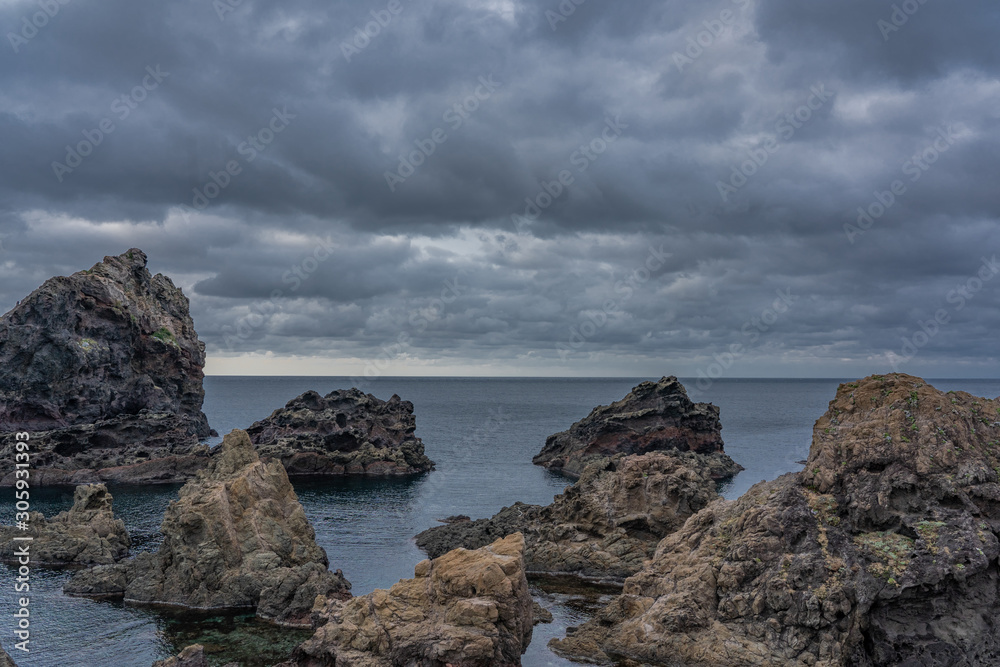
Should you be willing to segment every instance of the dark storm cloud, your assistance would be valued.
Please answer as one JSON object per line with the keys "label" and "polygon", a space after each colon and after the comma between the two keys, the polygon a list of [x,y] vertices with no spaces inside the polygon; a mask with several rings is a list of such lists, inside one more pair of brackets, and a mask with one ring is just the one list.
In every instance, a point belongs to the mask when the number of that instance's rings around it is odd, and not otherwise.
{"label": "dark storm cloud", "polygon": [[[998,9],[989,2],[851,0],[834,4],[785,0],[641,1],[401,0],[394,14],[386,2],[242,2],[221,13],[213,1],[66,3],[35,32],[24,26],[42,9],[38,1],[0,1],[0,138],[0,299],[8,307],[50,275],[85,269],[104,255],[139,246],[190,295],[199,330],[213,355],[302,355],[354,360],[351,372],[383,354],[396,364],[564,374],[696,373],[736,343],[749,349],[730,374],[859,374],[881,369],[942,308],[950,317],[906,368],[940,374],[996,373],[990,333],[1000,326],[998,280],[956,298],[1000,247]],[[768,313],[781,292],[789,301],[786,311]]]}

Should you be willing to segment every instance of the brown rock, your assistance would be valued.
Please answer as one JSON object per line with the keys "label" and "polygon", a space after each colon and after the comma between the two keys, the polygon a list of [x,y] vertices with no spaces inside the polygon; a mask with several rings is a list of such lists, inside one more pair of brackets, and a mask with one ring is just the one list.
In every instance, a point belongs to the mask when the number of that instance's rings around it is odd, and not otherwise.
{"label": "brown rock", "polygon": [[101,597],[122,597],[131,602],[164,604],[205,609],[255,607],[259,616],[281,624],[308,626],[308,613],[316,596],[349,597],[349,585],[340,572],[329,573],[326,552],[315,543],[314,533],[280,462],[261,462],[245,431],[236,430],[226,436],[219,450],[214,453],[207,468],[180,490],[180,498],[168,506],[161,528],[165,540],[156,554],[143,553],[131,561],[114,566],[94,568],[77,574],[64,586],[68,594]]}
{"label": "brown rock", "polygon": [[624,658],[655,665],[808,665],[812,667],[895,665],[960,666],[1000,664],[1000,642],[995,619],[1000,597],[1000,540],[1000,401],[937,391],[918,378],[895,373],[841,385],[827,413],[817,421],[806,470],[755,486],[737,501],[717,501],[687,521],[682,529],[662,540],[652,561],[626,582],[623,594],[573,635],[550,644],[562,655],[598,662]]}
{"label": "brown rock", "polygon": [[610,405],[597,407],[585,418],[572,425],[569,430],[550,436],[539,454],[533,458],[533,462],[571,477],[578,477],[589,462],[619,454],[644,454],[652,451],[671,450],[718,455],[718,465],[712,470],[717,479],[730,478],[743,469],[724,454],[718,407],[710,404],[693,403],[676,377],[663,377],[658,383],[644,382],[634,388],[625,398]]}
{"label": "brown rock", "polygon": [[30,512],[27,531],[11,526],[0,527],[0,553],[5,561],[17,561],[15,552],[26,544],[14,537],[33,537],[32,541],[27,543],[31,563],[47,565],[81,565],[110,564],[127,557],[131,541],[123,521],[114,517],[111,495],[103,484],[77,486],[74,495],[74,503],[71,509],[60,513],[51,519],[46,519],[42,513]]}
{"label": "brown rock", "polygon": [[652,556],[660,539],[679,528],[687,518],[719,497],[706,460],[718,455],[702,455],[668,450],[637,456],[617,456],[611,459],[600,459],[588,465],[580,479],[546,507],[518,504],[504,509],[492,518],[469,522],[457,522],[431,528],[417,536],[417,544],[433,558],[457,547],[477,548],[514,532],[523,532],[526,544],[526,567],[531,574],[573,575],[592,580],[620,582],[640,569],[645,561]]}
{"label": "brown rock", "polygon": [[[116,257],[108,257],[89,270],[48,280],[0,320],[0,456],[13,461],[16,431],[32,432],[32,469],[60,471],[54,476],[39,475],[33,483],[62,482],[75,471],[127,467],[158,458],[187,455],[200,439],[212,434],[202,410],[204,346],[195,333],[187,298],[163,275],[151,276],[146,267],[146,255],[136,248]],[[15,478],[10,473],[0,483],[10,486]]]}
{"label": "brown rock", "polygon": [[13,660],[7,652],[0,646],[0,667],[17,667],[16,663]]}
{"label": "brown rock", "polygon": [[432,561],[426,560],[416,565],[414,579],[402,580],[388,590],[382,590],[345,602],[318,601],[317,617],[319,625],[314,636],[298,648],[288,666],[341,665],[376,667],[419,665],[423,667],[445,667],[449,665],[468,667],[503,667],[520,665],[520,658],[531,640],[533,621],[533,605],[524,571],[522,535],[515,534],[481,549],[470,551],[458,549]]}
{"label": "brown rock", "polygon": [[290,476],[343,475],[410,475],[432,470],[435,464],[425,456],[423,442],[413,434],[416,428],[412,402],[402,400],[395,394],[387,402],[356,389],[332,392],[324,397],[313,391],[304,393],[267,418],[253,424],[247,431],[261,456],[280,460]]}

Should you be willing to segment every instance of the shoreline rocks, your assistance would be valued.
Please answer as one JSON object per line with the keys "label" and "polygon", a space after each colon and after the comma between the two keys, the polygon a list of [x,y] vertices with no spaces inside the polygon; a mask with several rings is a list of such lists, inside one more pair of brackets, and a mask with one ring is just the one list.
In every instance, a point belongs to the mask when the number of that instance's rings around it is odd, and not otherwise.
{"label": "shoreline rocks", "polygon": [[330,392],[325,397],[312,390],[288,402],[284,408],[275,411],[267,418],[253,424],[247,431],[261,456],[280,460],[290,476],[360,475],[413,475],[433,470],[435,464],[425,456],[423,442],[413,434],[416,429],[412,403],[393,395],[387,402],[355,389]]}
{"label": "shoreline rocks", "polygon": [[[0,455],[8,456],[15,446],[14,431],[31,431],[34,444],[32,461],[35,469],[52,471],[52,479],[74,481],[72,471],[123,468],[166,457],[187,455],[203,439],[213,434],[202,411],[205,350],[194,329],[186,296],[164,275],[152,276],[146,268],[147,257],[141,250],[133,249],[119,256],[107,257],[89,270],[50,279],[0,319]],[[7,474],[2,483],[10,485],[13,479]],[[35,483],[46,483],[44,474]]]}
{"label": "shoreline rocks", "polygon": [[367,667],[392,667],[398,665],[485,667],[512,667],[521,665],[520,658],[530,642],[533,629],[533,604],[524,570],[524,540],[520,534],[515,534],[476,550],[456,549],[434,560],[424,560],[416,565],[414,578],[402,580],[387,590],[381,590],[344,602],[319,599],[314,611],[315,635],[296,649],[292,658],[280,667],[311,667],[319,665],[363,665]]}
{"label": "shoreline rocks", "polygon": [[710,461],[719,455],[703,455],[668,450],[637,456],[619,456],[590,463],[577,482],[555,497],[553,503],[545,507],[518,503],[502,510],[491,518],[474,521],[457,521],[429,529],[416,536],[417,545],[433,558],[456,547],[477,548],[510,534],[520,532],[524,534],[526,567],[529,574],[569,575],[600,582],[620,582],[640,569],[645,561],[652,556],[660,539],[679,528],[686,519],[719,497]]}
{"label": "shoreline rocks", "polygon": [[165,538],[157,553],[143,553],[128,562],[81,571],[65,584],[64,591],[71,595],[124,599],[130,602],[207,609],[255,608],[259,617],[280,624],[308,628],[310,610],[316,595],[348,598],[350,586],[340,571],[329,572],[326,552],[315,543],[315,534],[280,462],[261,462],[246,432],[237,429],[225,437],[221,446],[210,458],[207,468],[186,484],[167,509],[160,529]]}
{"label": "shoreline rocks", "polygon": [[575,423],[566,431],[549,436],[541,452],[532,459],[534,463],[573,478],[579,477],[589,462],[619,454],[643,454],[655,451],[673,450],[703,454],[720,454],[720,466],[712,472],[720,480],[735,476],[743,468],[724,454],[718,406],[692,402],[676,377],[663,377],[659,382],[644,382],[635,387],[626,397],[608,406],[598,406],[586,417]]}
{"label": "shoreline rocks", "polygon": [[48,520],[40,512],[31,512],[28,519],[29,530],[23,531],[11,526],[0,526],[0,558],[6,561],[17,561],[16,549],[24,543],[15,541],[13,537],[32,537],[29,550],[31,563],[41,565],[97,565],[114,563],[128,556],[131,541],[123,521],[115,518],[112,507],[112,496],[103,484],[77,486],[74,495],[74,505],[69,509]]}
{"label": "shoreline rocks", "polygon": [[717,500],[660,543],[653,559],[625,583],[624,592],[589,622],[549,646],[564,657],[602,664],[625,659],[649,665],[696,665],[845,667],[849,665],[916,665],[969,667],[1000,662],[1000,636],[996,631],[996,610],[1000,602],[1000,402],[959,392],[940,392],[912,375],[890,374],[841,385],[826,413],[816,423],[806,470],[756,485],[737,501]]}

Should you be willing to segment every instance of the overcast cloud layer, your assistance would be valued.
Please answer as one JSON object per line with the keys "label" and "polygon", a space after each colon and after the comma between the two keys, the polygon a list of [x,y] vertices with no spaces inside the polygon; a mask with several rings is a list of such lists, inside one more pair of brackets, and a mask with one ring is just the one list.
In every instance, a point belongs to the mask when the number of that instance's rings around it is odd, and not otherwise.
{"label": "overcast cloud layer", "polygon": [[895,369],[938,377],[998,376],[995,336],[1000,327],[1000,131],[1000,7],[995,0],[841,0],[837,3],[796,0],[393,0],[184,0],[170,1],[0,0],[0,156],[0,309],[6,311],[49,276],[70,273],[137,245],[189,295],[198,331],[209,347],[210,372],[368,374],[855,376]]}

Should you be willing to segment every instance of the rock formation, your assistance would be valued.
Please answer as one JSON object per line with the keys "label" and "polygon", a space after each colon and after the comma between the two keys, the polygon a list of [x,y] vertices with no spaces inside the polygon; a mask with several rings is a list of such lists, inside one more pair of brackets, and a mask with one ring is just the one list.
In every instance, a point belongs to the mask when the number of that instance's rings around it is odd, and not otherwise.
{"label": "rock formation", "polygon": [[131,541],[123,521],[114,517],[111,495],[103,484],[77,487],[74,494],[74,503],[71,509],[60,513],[51,519],[46,519],[42,513],[30,512],[27,531],[8,526],[0,527],[0,554],[4,560],[16,560],[15,551],[25,542],[15,541],[14,537],[33,537],[29,549],[31,563],[50,565],[83,565],[110,564],[127,557]]}
{"label": "rock formation", "polygon": [[660,539],[679,528],[687,518],[719,497],[706,460],[718,456],[668,450],[635,456],[619,455],[610,459],[599,459],[587,466],[579,480],[555,498],[551,505],[543,507],[518,503],[502,510],[492,518],[475,521],[456,521],[427,530],[417,536],[417,545],[434,558],[455,547],[477,548],[514,532],[523,532],[526,544],[525,557],[528,573],[570,574],[589,579],[620,582],[640,569],[644,561],[652,556]]}
{"label": "rock formation", "polygon": [[1000,664],[1000,639],[996,611],[1000,603],[1000,402],[957,392],[942,393],[915,377],[895,373],[841,385],[826,414],[816,422],[806,470],[755,486],[739,500],[714,502],[661,542],[652,561],[625,583],[624,592],[591,621],[551,644],[558,653],[578,659],[605,663],[614,658],[655,665],[810,666],[814,667],[895,665],[960,666]]}
{"label": "rock formation", "polygon": [[267,418],[252,425],[247,431],[261,456],[280,459],[289,475],[408,475],[432,470],[434,465],[425,455],[422,441],[414,435],[415,423],[413,404],[394,395],[387,402],[355,389],[332,392],[325,397],[311,390],[292,400]]}
{"label": "rock formation", "polygon": [[284,625],[309,626],[308,618],[315,596],[348,597],[350,585],[339,571],[330,573],[326,552],[316,544],[314,532],[280,462],[261,462],[246,432],[237,430],[227,435],[205,470],[185,485],[167,509],[160,529],[165,538],[158,552],[139,554],[135,559],[118,565],[97,567],[77,574],[63,588],[71,595],[120,598],[134,602],[163,604],[204,609],[256,607],[258,616]]}
{"label": "rock formation", "polygon": [[676,377],[663,377],[658,383],[644,382],[634,388],[625,398],[610,405],[597,407],[585,418],[572,425],[569,430],[550,436],[539,454],[532,459],[534,463],[572,477],[578,477],[590,461],[619,454],[644,454],[652,451],[671,450],[716,455],[718,466],[713,472],[717,479],[730,478],[743,469],[724,454],[718,407],[710,404],[693,403]]}
{"label": "rock formation", "polygon": [[[98,470],[143,464],[152,459],[187,455],[200,439],[212,434],[202,408],[205,351],[194,330],[187,298],[164,275],[151,276],[146,267],[146,254],[134,248],[117,257],[108,257],[88,270],[48,280],[0,320],[0,455],[11,459],[15,431],[30,431],[37,448],[32,448],[32,468],[59,471]],[[57,472],[32,480],[36,483],[71,481],[73,472]]]}
{"label": "rock formation", "polygon": [[474,551],[458,549],[436,559],[423,561],[415,566],[415,578],[400,581],[388,590],[380,590],[346,602],[318,600],[315,615],[317,629],[313,637],[300,646],[285,667],[311,667],[321,665],[347,665],[370,667],[392,667],[401,665],[483,667],[517,666],[531,639],[533,624],[533,605],[524,571],[523,538],[516,534]]}
{"label": "rock formation", "polygon": [[152,667],[209,667],[209,664],[204,654],[204,648],[200,643],[186,647],[176,656],[154,662]]}

